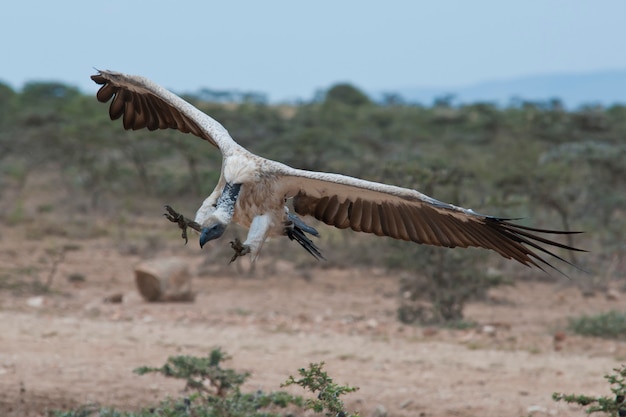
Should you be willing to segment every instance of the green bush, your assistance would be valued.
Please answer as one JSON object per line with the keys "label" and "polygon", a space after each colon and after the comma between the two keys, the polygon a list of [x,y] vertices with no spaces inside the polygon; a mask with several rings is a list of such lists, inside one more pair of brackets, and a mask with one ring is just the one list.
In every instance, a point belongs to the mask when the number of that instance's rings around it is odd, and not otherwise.
{"label": "green bush", "polygon": [[603,413],[611,417],[622,417],[626,416],[626,404],[624,401],[626,394],[626,387],[625,383],[626,373],[626,365],[619,368],[614,368],[615,374],[604,375],[611,386],[612,397],[603,396],[599,397],[572,394],[568,395],[560,393],[553,393],[553,399],[556,401],[564,401],[568,403],[573,403],[588,408],[585,410],[587,414],[598,413]]}
{"label": "green bush", "polygon": [[400,281],[400,293],[402,297],[397,312],[397,317],[402,323],[412,324],[466,326],[469,324],[464,319],[463,312],[465,304],[470,301],[484,299],[489,289],[501,285],[511,283],[498,273],[486,270],[483,259],[486,253],[475,250],[450,250],[446,248],[428,247],[422,247],[413,259],[417,273],[406,274]]}
{"label": "green bush", "polygon": [[[356,391],[358,388],[335,384],[326,372],[322,371],[324,362],[318,364],[312,363],[308,369],[302,368],[298,371],[301,378],[295,379],[292,375],[282,386],[298,385],[314,393],[318,392],[317,399],[307,399],[304,404],[304,408],[312,410],[317,413],[325,412],[325,415],[329,417],[339,416],[344,417],[350,417],[345,411],[343,402],[340,398],[342,395]],[[350,416],[357,416],[358,414],[350,414]]]}
{"label": "green bush", "polygon": [[238,388],[248,377],[250,373],[238,373],[231,369],[224,369],[220,367],[220,362],[229,358],[223,353],[221,349],[217,348],[212,351],[208,357],[178,356],[168,358],[167,363],[160,368],[144,367],[137,368],[134,372],[140,375],[148,373],[161,373],[163,376],[186,380],[186,390],[195,390],[199,392],[210,393],[213,388],[217,396],[224,397],[229,390]]}
{"label": "green bush", "polygon": [[207,357],[177,356],[168,358],[166,364],[159,368],[147,367],[136,368],[135,372],[141,375],[148,373],[158,373],[171,378],[181,379],[186,382],[185,391],[192,391],[189,396],[178,398],[169,398],[154,407],[147,407],[137,412],[123,412],[104,407],[85,406],[74,410],[53,412],[54,417],[151,417],[155,416],[166,417],[188,416],[203,417],[277,417],[294,415],[289,410],[295,408],[310,409],[318,413],[325,412],[325,416],[339,416],[344,417],[355,416],[359,414],[348,414],[344,409],[340,396],[357,390],[357,388],[337,385],[322,369],[323,364],[312,364],[307,368],[299,369],[300,379],[290,377],[282,386],[297,385],[317,394],[317,399],[308,399],[282,391],[265,393],[261,390],[250,393],[243,393],[240,388],[249,376],[247,372],[239,373],[231,369],[223,369],[220,364],[229,357],[219,348],[215,348]]}
{"label": "green bush", "polygon": [[569,324],[569,328],[574,332],[579,335],[626,340],[626,312],[610,311],[610,312],[589,316],[585,316],[570,319]]}

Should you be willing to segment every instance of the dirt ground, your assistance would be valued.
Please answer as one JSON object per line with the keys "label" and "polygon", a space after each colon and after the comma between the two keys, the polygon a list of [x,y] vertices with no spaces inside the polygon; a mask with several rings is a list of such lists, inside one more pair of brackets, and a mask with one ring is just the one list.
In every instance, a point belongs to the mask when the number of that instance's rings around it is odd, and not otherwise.
{"label": "dirt ground", "polygon": [[[245,389],[278,390],[281,383],[311,362],[325,361],[328,373],[338,383],[361,387],[346,397],[347,407],[368,417],[385,409],[389,416],[509,416],[537,415],[572,416],[585,415],[579,408],[551,401],[552,392],[610,394],[603,376],[626,360],[626,343],[576,336],[566,331],[568,317],[622,308],[625,298],[608,299],[603,292],[586,297],[564,278],[555,284],[532,281],[491,291],[490,301],[467,306],[466,317],[480,324],[473,329],[452,330],[403,325],[396,320],[399,277],[382,270],[318,269],[305,272],[289,263],[263,255],[254,276],[237,274],[235,268],[212,268],[195,245],[183,246],[170,234],[171,245],[158,248],[158,257],[174,256],[188,261],[197,297],[194,303],[145,303],[136,291],[132,267],[147,257],[148,247],[133,248],[107,236],[80,240],[49,230],[7,226],[0,231],[0,268],[5,284],[0,291],[0,416],[40,416],[49,411],[93,403],[133,410],[181,392],[182,384],[156,375],[138,376],[131,371],[141,365],[161,366],[171,354],[204,355],[218,345],[233,357],[225,366],[253,373]],[[51,293],[39,294],[9,281],[19,275],[21,283],[52,278]],[[62,260],[50,248],[72,245]],[[123,303],[105,303],[105,296],[122,293]],[[218,261],[225,264],[229,256],[225,251]],[[39,233],[48,234],[45,244]],[[52,275],[54,260],[59,260]]]}

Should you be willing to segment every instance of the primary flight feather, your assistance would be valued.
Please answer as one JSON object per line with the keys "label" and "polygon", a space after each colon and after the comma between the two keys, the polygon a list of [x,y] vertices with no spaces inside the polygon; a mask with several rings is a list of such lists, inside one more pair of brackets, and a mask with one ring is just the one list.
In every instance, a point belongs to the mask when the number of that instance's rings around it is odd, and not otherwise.
{"label": "primary flight feather", "polygon": [[234,258],[250,253],[255,260],[267,236],[284,235],[299,243],[316,258],[322,258],[321,252],[306,235],[318,236],[317,231],[288,210],[286,203],[291,198],[296,214],[309,215],[329,225],[424,244],[448,247],[480,247],[493,250],[506,258],[513,259],[527,266],[553,266],[540,255],[543,254],[568,262],[548,248],[555,247],[575,251],[579,249],[545,238],[542,234],[569,234],[578,232],[548,230],[525,227],[505,219],[479,214],[471,210],[438,201],[415,190],[374,182],[337,174],[300,170],[253,154],[235,142],[221,124],[171,92],[143,77],[108,71],[100,71],[91,79],[101,86],[96,98],[101,102],[111,101],[109,113],[112,120],[122,118],[124,129],[147,129],[151,130],[171,128],[200,137],[218,148],[223,156],[221,175],[215,190],[204,200],[193,222],[168,207],[168,218],[179,224],[186,239],[186,228],[190,227],[200,232],[200,246],[222,236],[228,224],[234,221],[250,229],[245,242],[231,242],[235,252]]}

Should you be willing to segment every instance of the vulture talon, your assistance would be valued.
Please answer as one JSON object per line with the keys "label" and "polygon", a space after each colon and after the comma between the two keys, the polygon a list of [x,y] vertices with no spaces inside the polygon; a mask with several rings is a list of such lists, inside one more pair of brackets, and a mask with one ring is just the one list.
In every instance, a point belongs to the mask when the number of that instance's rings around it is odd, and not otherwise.
{"label": "vulture talon", "polygon": [[200,225],[194,221],[187,218],[183,215],[174,210],[171,206],[165,204],[165,208],[167,212],[163,214],[170,222],[177,223],[179,228],[182,230],[181,237],[185,240],[185,244],[189,243],[188,242],[188,238],[187,229],[191,228],[197,231],[200,231]]}
{"label": "vulture talon", "polygon": [[235,252],[231,259],[230,258],[229,265],[233,262],[239,257],[243,256],[251,252],[251,250],[249,246],[244,244],[237,238],[235,238],[235,240],[230,242],[231,247]]}

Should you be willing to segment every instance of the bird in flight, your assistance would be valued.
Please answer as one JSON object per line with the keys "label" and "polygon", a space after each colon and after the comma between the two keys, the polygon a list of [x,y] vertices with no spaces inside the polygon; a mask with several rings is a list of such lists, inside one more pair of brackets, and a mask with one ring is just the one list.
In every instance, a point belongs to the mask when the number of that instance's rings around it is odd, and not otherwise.
{"label": "bird in flight", "polygon": [[[173,128],[185,133],[191,133],[218,148],[222,155],[221,176],[214,191],[205,199],[192,220],[166,205],[166,217],[179,225],[186,242],[188,227],[200,233],[199,242],[201,247],[210,241],[221,237],[230,223],[234,222],[250,229],[244,242],[237,239],[230,243],[235,252],[230,262],[248,253],[255,260],[268,236],[286,236],[296,241],[317,259],[324,257],[308,235],[318,237],[318,232],[296,215],[309,215],[331,226],[429,245],[448,247],[479,247],[492,250],[504,257],[543,270],[545,266],[555,268],[543,257],[547,255],[570,264],[554,252],[554,247],[572,251],[581,250],[547,238],[544,234],[570,234],[579,232],[550,230],[526,227],[507,219],[479,214],[472,210],[444,203],[412,189],[378,183],[338,174],[301,170],[255,155],[235,142],[221,124],[186,101],[162,87],[143,77],[108,71],[100,71],[91,79],[101,86],[96,97],[103,104],[111,100],[109,115],[112,120],[122,118],[124,128],[134,130],[146,128],[150,130]],[[290,199],[295,213],[290,212],[287,204]]]}

